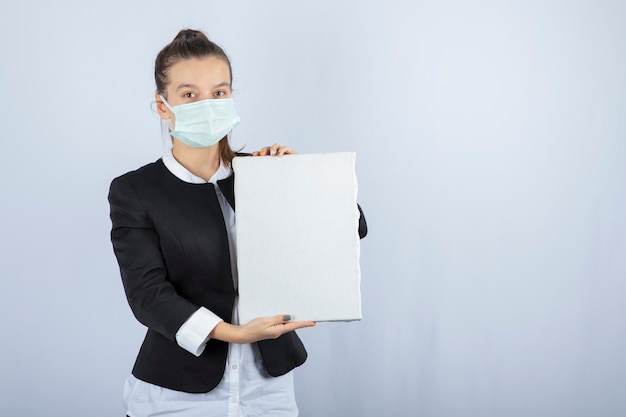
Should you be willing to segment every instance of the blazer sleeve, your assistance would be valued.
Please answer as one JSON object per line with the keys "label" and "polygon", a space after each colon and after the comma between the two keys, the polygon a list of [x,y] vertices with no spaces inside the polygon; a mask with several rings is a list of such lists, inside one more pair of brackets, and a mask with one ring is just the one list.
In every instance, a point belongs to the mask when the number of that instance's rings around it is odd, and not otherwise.
{"label": "blazer sleeve", "polygon": [[109,192],[110,214],[112,225],[111,236],[114,252],[117,258],[127,299],[133,313],[139,322],[175,342],[175,334],[183,324],[199,307],[178,295],[174,287],[168,280],[164,261],[160,251],[159,238],[136,193],[128,179],[123,176],[113,180]]}

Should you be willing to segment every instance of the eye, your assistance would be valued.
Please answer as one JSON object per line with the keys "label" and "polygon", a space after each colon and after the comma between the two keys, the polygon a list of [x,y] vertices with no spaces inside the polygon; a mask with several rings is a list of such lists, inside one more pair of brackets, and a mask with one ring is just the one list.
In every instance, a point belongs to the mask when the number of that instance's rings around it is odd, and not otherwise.
{"label": "eye", "polygon": [[196,97],[195,93],[189,92],[185,93],[183,95],[184,98],[194,98]]}
{"label": "eye", "polygon": [[216,98],[226,98],[231,96],[231,94],[230,89],[226,88],[224,89],[218,90],[213,93],[213,97]]}

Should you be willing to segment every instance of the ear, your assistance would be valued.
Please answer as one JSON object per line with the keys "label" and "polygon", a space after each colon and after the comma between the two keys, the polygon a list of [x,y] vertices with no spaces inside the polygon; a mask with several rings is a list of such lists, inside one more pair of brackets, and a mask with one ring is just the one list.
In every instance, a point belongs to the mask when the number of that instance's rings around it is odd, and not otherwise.
{"label": "ear", "polygon": [[167,107],[166,107],[161,98],[159,94],[157,94],[159,93],[155,94],[156,105],[156,109],[160,117],[165,120],[169,120],[171,117],[171,113]]}

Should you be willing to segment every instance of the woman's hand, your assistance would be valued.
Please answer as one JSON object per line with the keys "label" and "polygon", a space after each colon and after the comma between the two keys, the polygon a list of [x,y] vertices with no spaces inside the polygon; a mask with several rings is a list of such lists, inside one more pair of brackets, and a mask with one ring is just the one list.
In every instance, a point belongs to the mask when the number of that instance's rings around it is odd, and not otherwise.
{"label": "woman's hand", "polygon": [[312,327],[316,325],[315,322],[290,322],[290,315],[277,315],[279,316],[257,318],[244,325],[240,326],[233,325],[225,322],[220,322],[209,335],[208,337],[232,343],[251,343],[268,339],[275,339],[285,333],[306,327]]}
{"label": "woman's hand", "polygon": [[286,146],[281,145],[277,143],[271,146],[264,147],[260,150],[252,153],[253,156],[263,156],[267,155],[274,156],[279,156],[291,154],[296,154],[297,152],[291,148]]}

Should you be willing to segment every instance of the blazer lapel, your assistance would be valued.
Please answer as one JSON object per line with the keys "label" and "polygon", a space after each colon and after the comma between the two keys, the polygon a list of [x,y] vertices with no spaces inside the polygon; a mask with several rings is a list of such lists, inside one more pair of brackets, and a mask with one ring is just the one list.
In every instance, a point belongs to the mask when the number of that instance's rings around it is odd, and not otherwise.
{"label": "blazer lapel", "polygon": [[235,206],[234,183],[234,172],[232,175],[222,180],[218,180],[217,183],[222,193],[230,205],[235,211]]}

